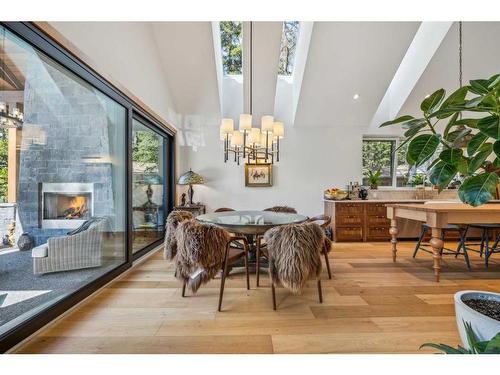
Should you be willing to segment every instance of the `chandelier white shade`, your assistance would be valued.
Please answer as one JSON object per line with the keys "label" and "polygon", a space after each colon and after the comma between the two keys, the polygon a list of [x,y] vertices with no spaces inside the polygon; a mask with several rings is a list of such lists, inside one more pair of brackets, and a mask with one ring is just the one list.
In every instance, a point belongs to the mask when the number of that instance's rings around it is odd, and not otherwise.
{"label": "chandelier white shade", "polygon": [[265,115],[267,116],[262,116],[261,123],[261,128],[262,132],[273,132],[274,120],[273,116]]}
{"label": "chandelier white shade", "polygon": [[248,140],[250,144],[255,144],[260,145],[261,137],[261,133],[260,128],[251,128],[248,136]]}
{"label": "chandelier white shade", "polygon": [[283,122],[274,122],[273,129],[273,134],[275,138],[278,138],[278,136],[281,140],[284,136],[284,126]]}
{"label": "chandelier white shade", "polygon": [[240,115],[239,124],[239,130],[241,131],[250,130],[252,127],[252,115],[248,114],[242,114]]}
{"label": "chandelier white shade", "polygon": [[227,118],[223,118],[221,122],[221,128],[220,126],[221,133],[226,134],[232,134],[234,130],[234,124],[233,119]]}
{"label": "chandelier white shade", "polygon": [[243,146],[244,140],[243,142],[244,136],[244,135],[242,132],[236,131],[235,132],[234,131],[230,140],[230,143],[232,147],[238,147]]}

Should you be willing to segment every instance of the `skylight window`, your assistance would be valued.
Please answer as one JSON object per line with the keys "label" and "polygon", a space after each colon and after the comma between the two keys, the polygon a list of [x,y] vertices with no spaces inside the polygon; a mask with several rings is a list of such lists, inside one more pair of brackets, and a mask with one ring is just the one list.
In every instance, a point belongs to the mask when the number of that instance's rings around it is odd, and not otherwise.
{"label": "skylight window", "polygon": [[221,21],[220,25],[221,45],[223,65],[223,71],[225,75],[242,75],[242,22],[236,21]]}
{"label": "skylight window", "polygon": [[299,32],[299,21],[285,21],[283,24],[283,30],[281,42],[279,62],[278,74],[288,76],[292,75],[295,55]]}

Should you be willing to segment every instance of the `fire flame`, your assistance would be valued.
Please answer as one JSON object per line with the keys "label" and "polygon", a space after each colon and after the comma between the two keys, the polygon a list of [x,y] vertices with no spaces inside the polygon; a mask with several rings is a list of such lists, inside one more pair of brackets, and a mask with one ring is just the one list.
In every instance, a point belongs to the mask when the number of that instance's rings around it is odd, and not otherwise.
{"label": "fire flame", "polygon": [[66,210],[67,214],[65,218],[67,219],[71,219],[83,217],[87,210],[85,197],[81,196],[76,196],[70,202],[68,210]]}

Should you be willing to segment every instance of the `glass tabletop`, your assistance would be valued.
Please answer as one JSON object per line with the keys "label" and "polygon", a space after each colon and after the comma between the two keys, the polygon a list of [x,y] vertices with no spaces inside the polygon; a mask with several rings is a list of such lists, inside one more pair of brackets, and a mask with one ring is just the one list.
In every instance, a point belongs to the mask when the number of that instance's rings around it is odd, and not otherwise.
{"label": "glass tabletop", "polygon": [[196,217],[197,221],[218,225],[229,229],[233,229],[241,233],[261,233],[272,227],[282,225],[294,223],[300,223],[307,220],[307,216],[289,213],[281,213],[269,211],[225,211],[227,212],[212,213],[201,215]]}

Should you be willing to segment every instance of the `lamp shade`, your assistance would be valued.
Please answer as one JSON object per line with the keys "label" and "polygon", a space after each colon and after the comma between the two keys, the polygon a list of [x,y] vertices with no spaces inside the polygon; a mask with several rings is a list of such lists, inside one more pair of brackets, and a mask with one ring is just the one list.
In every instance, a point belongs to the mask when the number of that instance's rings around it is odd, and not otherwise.
{"label": "lamp shade", "polygon": [[230,141],[232,147],[238,146],[242,146],[243,144],[243,133],[242,133],[238,131],[234,131]]}
{"label": "lamp shade", "polygon": [[275,137],[279,137],[280,139],[284,137],[284,126],[283,122],[274,122],[273,129],[273,133]]}
{"label": "lamp shade", "polygon": [[274,120],[273,116],[265,115],[267,116],[262,116],[261,121],[261,128],[262,132],[272,132],[273,130],[274,124]]}
{"label": "lamp shade", "polygon": [[239,120],[239,130],[242,131],[246,130],[250,130],[252,126],[252,115],[248,114],[241,114]]}
{"label": "lamp shade", "polygon": [[251,128],[249,133],[249,137],[248,140],[250,144],[260,144],[261,138],[261,132],[259,128]]}
{"label": "lamp shade", "polygon": [[194,172],[191,169],[187,172],[186,172],[180,176],[177,182],[180,185],[189,185],[200,184],[204,184],[204,178],[200,175]]}
{"label": "lamp shade", "polygon": [[233,119],[227,118],[223,118],[221,121],[220,131],[224,134],[231,134],[234,130],[234,123]]}

